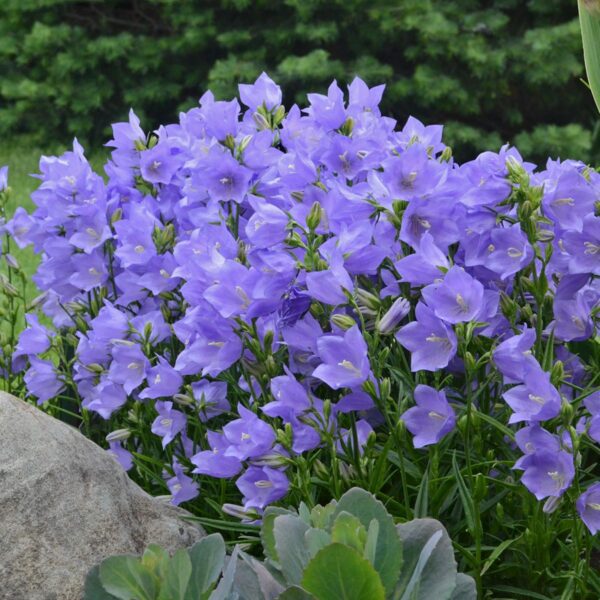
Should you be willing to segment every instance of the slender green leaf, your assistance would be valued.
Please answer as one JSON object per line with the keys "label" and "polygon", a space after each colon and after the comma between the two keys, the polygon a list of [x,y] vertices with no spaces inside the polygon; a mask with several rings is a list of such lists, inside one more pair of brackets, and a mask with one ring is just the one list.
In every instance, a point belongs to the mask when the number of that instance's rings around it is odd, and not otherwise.
{"label": "slender green leaf", "polygon": [[492,565],[508,547],[518,540],[520,538],[513,538],[515,539],[506,540],[499,544],[490,555],[486,561],[481,571],[481,575],[485,574]]}
{"label": "slender green leaf", "polygon": [[475,532],[475,523],[474,508],[472,496],[469,492],[457,462],[456,453],[454,453],[452,459],[452,464],[454,473],[457,483],[459,494],[465,515],[467,526],[471,532]]}
{"label": "slender green leaf", "polygon": [[597,0],[578,0],[579,14],[584,54],[584,59],[588,81],[598,110],[600,111],[600,2]]}

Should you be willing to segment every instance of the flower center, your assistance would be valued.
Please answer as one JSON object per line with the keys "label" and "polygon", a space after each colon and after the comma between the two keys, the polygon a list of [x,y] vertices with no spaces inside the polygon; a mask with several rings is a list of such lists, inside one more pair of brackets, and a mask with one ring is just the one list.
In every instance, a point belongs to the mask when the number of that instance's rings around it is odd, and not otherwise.
{"label": "flower center", "polygon": [[507,251],[507,253],[509,257],[514,259],[519,258],[523,256],[523,252],[518,249],[514,247],[510,247]]}

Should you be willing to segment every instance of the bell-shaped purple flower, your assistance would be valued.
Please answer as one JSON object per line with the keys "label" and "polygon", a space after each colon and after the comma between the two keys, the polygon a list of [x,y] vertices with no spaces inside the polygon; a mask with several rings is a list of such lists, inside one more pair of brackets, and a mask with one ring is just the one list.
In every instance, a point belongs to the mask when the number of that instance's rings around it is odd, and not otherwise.
{"label": "bell-shaped purple flower", "polygon": [[413,443],[415,448],[420,448],[437,443],[448,433],[453,430],[456,422],[455,412],[446,399],[445,393],[425,385],[418,385],[414,392],[414,398],[417,406],[408,409],[401,417],[405,423],[407,428],[413,435]]}
{"label": "bell-shaped purple flower", "polygon": [[198,496],[198,484],[194,482],[192,478],[185,474],[184,467],[175,459],[172,466],[174,472],[174,476],[168,479],[166,483],[172,496],[170,503],[177,506],[183,502],[191,500]]}
{"label": "bell-shaped purple flower", "polygon": [[514,411],[509,420],[510,424],[526,421],[543,421],[551,419],[558,415],[561,407],[561,398],[557,389],[551,384],[549,374],[538,367],[534,367],[528,370],[525,375],[525,383],[511,388],[502,395],[505,400]]}
{"label": "bell-shaped purple flower", "polygon": [[580,495],[576,502],[576,507],[580,517],[593,536],[600,530],[600,483],[595,483]]}
{"label": "bell-shaped purple flower", "polygon": [[280,88],[264,71],[253,84],[239,84],[238,88],[241,101],[245,105],[251,110],[255,111],[263,104],[268,112],[279,106],[282,100],[282,93]]}
{"label": "bell-shaped purple flower", "polygon": [[367,351],[367,345],[357,325],[345,331],[344,336],[327,335],[320,338],[317,343],[318,352],[323,363],[314,370],[313,376],[323,381],[333,389],[339,389],[345,387],[355,387],[361,385],[367,378],[370,372],[370,366]]}
{"label": "bell-shaped purple flower", "polygon": [[460,267],[453,266],[446,274],[442,282],[430,284],[422,290],[422,295],[428,305],[437,317],[449,323],[455,324],[474,320],[483,308],[484,292],[483,285]]}
{"label": "bell-shaped purple flower", "polygon": [[521,481],[537,499],[541,500],[549,496],[559,497],[566,491],[573,481],[575,470],[572,455],[565,451],[551,452],[542,450],[542,451],[527,455],[514,468],[524,471]]}
{"label": "bell-shaped purple flower", "polygon": [[24,379],[29,394],[35,396],[39,405],[57,396],[64,388],[64,383],[58,378],[53,364],[49,361],[40,359],[34,356],[30,356],[30,367],[25,374]]}
{"label": "bell-shaped purple flower", "polygon": [[395,336],[399,343],[411,352],[411,371],[423,370],[434,371],[444,368],[456,354],[457,346],[457,339],[452,329],[436,316],[428,306],[420,302],[416,306],[416,321],[407,324],[398,331]]}
{"label": "bell-shaped purple flower", "polygon": [[162,447],[165,448],[175,437],[179,433],[183,431],[186,426],[187,422],[185,414],[177,410],[173,410],[173,402],[167,401],[157,401],[155,405],[158,415],[152,424],[151,431],[162,438]]}
{"label": "bell-shaped purple flower", "polygon": [[511,337],[499,344],[493,353],[493,360],[499,370],[505,379],[505,383],[520,383],[525,381],[525,374],[530,368],[539,367],[537,361],[530,351],[536,340],[536,335],[535,330],[525,327],[522,333]]}
{"label": "bell-shaped purple flower", "polygon": [[196,467],[193,472],[207,475],[217,478],[230,478],[236,475],[242,468],[242,464],[240,460],[233,456],[226,456],[225,452],[229,447],[229,443],[225,436],[221,434],[211,431],[207,431],[207,437],[210,448],[211,449],[199,452],[190,458],[191,461]]}
{"label": "bell-shaped purple flower", "polygon": [[147,379],[149,386],[140,393],[139,397],[143,399],[149,398],[154,399],[165,397],[169,397],[179,392],[183,381],[182,377],[164,358],[159,356],[157,365],[149,369],[147,375]]}
{"label": "bell-shaped purple flower", "polygon": [[258,467],[250,466],[236,482],[236,485],[244,497],[244,507],[262,509],[268,505],[279,500],[285,496],[289,488],[289,481],[285,473],[281,470],[266,466],[264,467]]}
{"label": "bell-shaped purple flower", "polygon": [[256,414],[240,405],[238,409],[241,418],[229,422],[223,429],[223,434],[229,445],[224,454],[229,457],[234,457],[241,460],[260,456],[270,450],[275,442],[276,437],[272,427],[257,417]]}
{"label": "bell-shaped purple flower", "polygon": [[130,342],[125,344],[115,344],[112,350],[113,361],[109,369],[109,376],[112,381],[122,385],[128,395],[145,380],[150,364],[139,345]]}

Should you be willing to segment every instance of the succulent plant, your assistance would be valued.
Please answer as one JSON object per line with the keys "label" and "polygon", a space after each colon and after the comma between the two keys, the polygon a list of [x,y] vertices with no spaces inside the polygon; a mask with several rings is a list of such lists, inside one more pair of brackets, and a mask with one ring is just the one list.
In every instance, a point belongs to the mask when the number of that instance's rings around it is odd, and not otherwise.
{"label": "succulent plant", "polygon": [[355,487],[338,500],[309,510],[303,503],[297,511],[271,507],[264,513],[261,535],[265,560],[260,561],[237,548],[227,557],[223,539],[217,534],[208,536],[187,550],[179,550],[171,557],[157,546],[149,546],[142,557],[118,556],[108,558],[90,572],[86,581],[85,600],[237,600],[431,600],[468,600],[476,598],[474,580],[458,572],[451,542],[443,526],[433,519],[418,519],[399,525],[395,524],[383,505],[370,493]]}

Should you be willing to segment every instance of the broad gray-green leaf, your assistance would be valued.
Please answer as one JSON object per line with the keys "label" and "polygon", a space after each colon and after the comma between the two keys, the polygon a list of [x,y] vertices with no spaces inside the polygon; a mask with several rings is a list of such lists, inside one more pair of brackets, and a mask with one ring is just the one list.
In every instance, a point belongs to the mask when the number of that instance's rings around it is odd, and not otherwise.
{"label": "broad gray-green leaf", "polygon": [[241,599],[255,600],[259,598],[262,600],[275,600],[281,593],[284,589],[284,587],[267,568],[262,562],[244,552],[240,551],[239,555],[242,560],[238,564],[235,580],[235,589]]}
{"label": "broad gray-green leaf", "polygon": [[159,596],[159,600],[184,600],[186,596],[186,592],[192,572],[192,564],[190,558],[186,549],[179,549],[173,556],[168,563],[165,572],[165,578],[161,587]]}
{"label": "broad gray-green leaf", "polygon": [[99,565],[97,565],[91,569],[86,577],[84,592],[84,600],[116,600],[116,597],[107,592],[102,585],[99,575]]}
{"label": "broad gray-green leaf", "polygon": [[307,566],[302,581],[302,587],[320,600],[385,600],[385,590],[379,575],[372,565],[356,551],[349,547],[341,544],[333,543],[320,551],[310,562]]}
{"label": "broad gray-green leaf", "polygon": [[277,600],[317,600],[313,595],[298,586],[292,586],[286,589],[280,596],[278,596]]}
{"label": "broad gray-green leaf", "polygon": [[147,568],[150,572],[155,573],[160,580],[163,580],[165,576],[167,566],[170,559],[168,552],[157,544],[150,544],[146,549],[141,559],[142,565]]}
{"label": "broad gray-green leaf", "polygon": [[109,557],[102,562],[99,570],[100,580],[105,590],[121,600],[154,600],[158,592],[155,582],[151,574],[142,564],[138,557],[127,555]]}
{"label": "broad gray-green leaf", "polygon": [[304,568],[311,558],[305,540],[305,534],[310,527],[297,516],[289,515],[282,515],[277,517],[274,522],[274,533],[276,552],[279,559],[280,568],[288,584],[299,584],[301,580]]}
{"label": "broad gray-green leaf", "polygon": [[275,518],[282,515],[293,515],[292,512],[282,508],[276,507],[268,507],[263,515],[262,524],[260,535],[265,555],[275,567],[279,567],[279,560],[275,546],[275,539],[273,530]]}
{"label": "broad gray-green leaf", "polygon": [[223,569],[225,560],[226,550],[224,541],[220,534],[212,534],[207,536],[192,546],[188,551],[191,561],[192,567],[192,571],[185,598],[185,600],[197,600],[205,596],[213,587],[217,581]]}
{"label": "broad gray-green leaf", "polygon": [[376,519],[372,519],[369,525],[367,533],[367,539],[365,544],[364,551],[363,555],[370,563],[374,565],[376,557],[376,551],[377,543],[379,532],[379,523]]}
{"label": "broad gray-green leaf", "polygon": [[368,529],[372,520],[377,520],[379,524],[379,529],[375,551],[375,560],[373,564],[380,577],[385,589],[388,594],[394,589],[402,566],[402,544],[392,518],[385,509],[384,505],[368,492],[359,488],[353,488],[344,494],[336,506],[335,516],[344,511],[348,512],[358,518],[364,527]]}
{"label": "broad gray-green leaf", "polygon": [[473,578],[465,574],[459,573],[456,579],[456,586],[450,600],[477,600],[476,584]]}
{"label": "broad gray-green leaf", "polygon": [[579,15],[583,45],[585,66],[589,85],[598,110],[600,111],[600,2],[597,0],[578,0]]}
{"label": "broad gray-green leaf", "polygon": [[331,536],[328,532],[322,529],[311,528],[306,531],[305,536],[306,545],[311,559],[320,550],[332,542]]}
{"label": "broad gray-green leaf", "polygon": [[212,600],[230,600],[235,595],[232,593],[238,560],[239,548],[237,545],[229,558],[221,579],[216,589],[210,594],[209,599]]}
{"label": "broad gray-green leaf", "polygon": [[367,532],[366,528],[357,517],[347,512],[343,511],[336,516],[332,529],[331,534],[332,541],[350,546],[362,554],[363,553],[367,537]]}
{"label": "broad gray-green leaf", "polygon": [[456,586],[457,568],[451,541],[442,524],[433,519],[416,519],[405,524],[396,526],[403,542],[404,562],[396,590],[396,596],[403,599],[418,600],[449,600]]}

